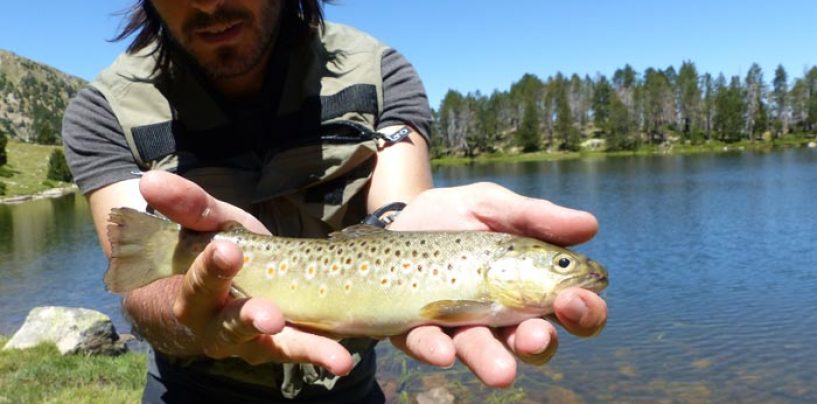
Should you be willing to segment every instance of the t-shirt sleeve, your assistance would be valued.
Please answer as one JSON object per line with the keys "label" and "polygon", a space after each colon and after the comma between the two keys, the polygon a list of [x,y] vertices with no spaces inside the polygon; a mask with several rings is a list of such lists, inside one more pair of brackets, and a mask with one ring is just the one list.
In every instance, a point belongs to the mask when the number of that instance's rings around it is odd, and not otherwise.
{"label": "t-shirt sleeve", "polygon": [[70,101],[63,118],[62,135],[66,157],[75,181],[81,191],[85,194],[110,184],[124,180],[136,178],[136,173],[139,169],[128,146],[121,127],[104,96],[95,88],[84,88]]}
{"label": "t-shirt sleeve", "polygon": [[388,49],[383,55],[381,65],[383,84],[383,110],[377,125],[377,129],[393,125],[408,124],[416,128],[429,144],[433,119],[426,92],[422,83],[413,66],[407,61],[403,55],[392,49]]}

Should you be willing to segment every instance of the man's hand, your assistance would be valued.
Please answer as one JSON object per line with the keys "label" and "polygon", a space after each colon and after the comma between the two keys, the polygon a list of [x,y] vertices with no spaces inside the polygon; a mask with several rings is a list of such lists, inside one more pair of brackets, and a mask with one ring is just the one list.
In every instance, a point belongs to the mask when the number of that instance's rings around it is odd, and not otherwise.
{"label": "man's hand", "polygon": [[[350,353],[336,341],[286,326],[281,312],[274,303],[260,298],[232,299],[229,293],[232,278],[240,270],[243,260],[241,248],[224,240],[211,243],[197,259],[181,281],[172,311],[178,321],[190,330],[192,343],[198,345],[192,349],[214,358],[237,356],[252,364],[268,362],[307,362],[319,365],[339,376],[350,372],[353,365]],[[194,183],[173,174],[162,172],[147,172],[139,183],[140,191],[148,203],[171,220],[191,229],[202,231],[214,231],[231,221],[238,222],[251,231],[263,234],[270,234],[259,221],[243,210],[215,199]]]}
{"label": "man's hand", "polygon": [[[397,217],[389,230],[475,230],[504,232],[536,238],[563,246],[584,242],[593,237],[598,229],[597,221],[591,214],[562,207],[544,200],[523,197],[495,184],[480,183],[460,187],[431,189],[420,194]],[[391,338],[393,344],[418,360],[434,365],[445,367],[452,366],[457,356],[487,385],[497,387],[509,386],[516,378],[516,363],[514,355],[526,363],[543,364],[554,355],[558,344],[556,330],[552,324],[542,319],[532,319],[513,327],[506,327],[495,332],[485,327],[461,327],[448,334],[437,326],[424,326],[416,328],[404,335]],[[607,318],[607,304],[594,292],[572,287],[560,293],[554,304],[555,316],[568,331],[579,336],[593,336],[602,330]]]}

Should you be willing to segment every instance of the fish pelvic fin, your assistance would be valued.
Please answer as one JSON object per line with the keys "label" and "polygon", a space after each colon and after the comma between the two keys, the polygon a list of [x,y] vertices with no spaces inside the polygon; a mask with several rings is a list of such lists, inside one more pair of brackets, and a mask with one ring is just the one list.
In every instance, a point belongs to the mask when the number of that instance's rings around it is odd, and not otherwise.
{"label": "fish pelvic fin", "polygon": [[174,223],[153,215],[128,208],[113,208],[109,216],[108,237],[111,247],[111,255],[108,268],[104,280],[107,290],[116,293],[124,293],[148,284],[158,279],[186,271],[186,266],[179,272],[174,270],[174,254],[180,238],[180,226]]}
{"label": "fish pelvic fin", "polygon": [[429,320],[439,325],[450,326],[481,323],[492,316],[493,312],[493,303],[489,301],[465,300],[440,300],[428,304],[423,307],[420,312],[420,316],[425,320]]}

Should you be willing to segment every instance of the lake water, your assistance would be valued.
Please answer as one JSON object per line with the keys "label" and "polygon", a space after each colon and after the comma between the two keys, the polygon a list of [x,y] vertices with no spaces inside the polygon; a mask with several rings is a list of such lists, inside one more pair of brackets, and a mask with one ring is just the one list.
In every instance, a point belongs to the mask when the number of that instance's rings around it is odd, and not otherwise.
{"label": "lake water", "polygon": [[[605,158],[549,162],[491,164],[436,168],[436,186],[450,186],[484,180],[498,182],[520,193],[591,211],[598,217],[601,227],[597,238],[576,248],[606,265],[612,282],[603,295],[609,304],[610,318],[604,333],[593,339],[577,339],[561,331],[559,353],[546,367],[520,366],[520,377],[513,389],[497,391],[483,388],[460,366],[444,371],[417,364],[385,343],[379,345],[381,385],[392,400],[402,392],[412,394],[444,384],[455,396],[504,401],[555,402],[606,401],[817,402],[817,280],[817,150],[795,149],[763,153]],[[111,315],[120,330],[127,330],[118,312],[118,298],[103,292],[101,277],[106,265],[97,244],[83,197],[68,197],[13,206],[0,206],[0,333],[10,334],[18,327],[31,307],[48,304],[93,307]]]}

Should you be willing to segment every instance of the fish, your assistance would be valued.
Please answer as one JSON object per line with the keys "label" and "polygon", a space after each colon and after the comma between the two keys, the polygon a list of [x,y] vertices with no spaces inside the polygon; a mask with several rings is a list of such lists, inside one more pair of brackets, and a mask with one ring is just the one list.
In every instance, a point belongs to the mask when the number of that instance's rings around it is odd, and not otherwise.
{"label": "fish", "polygon": [[287,322],[297,327],[332,336],[381,338],[401,334],[417,326],[431,324],[447,327],[474,325],[501,327],[552,314],[554,300],[559,291],[569,287],[580,287],[599,293],[608,285],[608,273],[602,265],[576,252],[535,239],[497,232],[477,231],[391,231],[368,225],[355,225],[332,233],[325,239],[270,236],[252,233],[237,223],[230,223],[218,232],[193,231],[160,217],[128,208],[113,208],[109,216],[108,235],[111,246],[111,255],[104,281],[109,292],[124,293],[163,278],[185,273],[211,240],[228,240],[239,246],[243,253],[243,267],[232,280],[233,294],[238,297],[264,297],[276,303]]}

